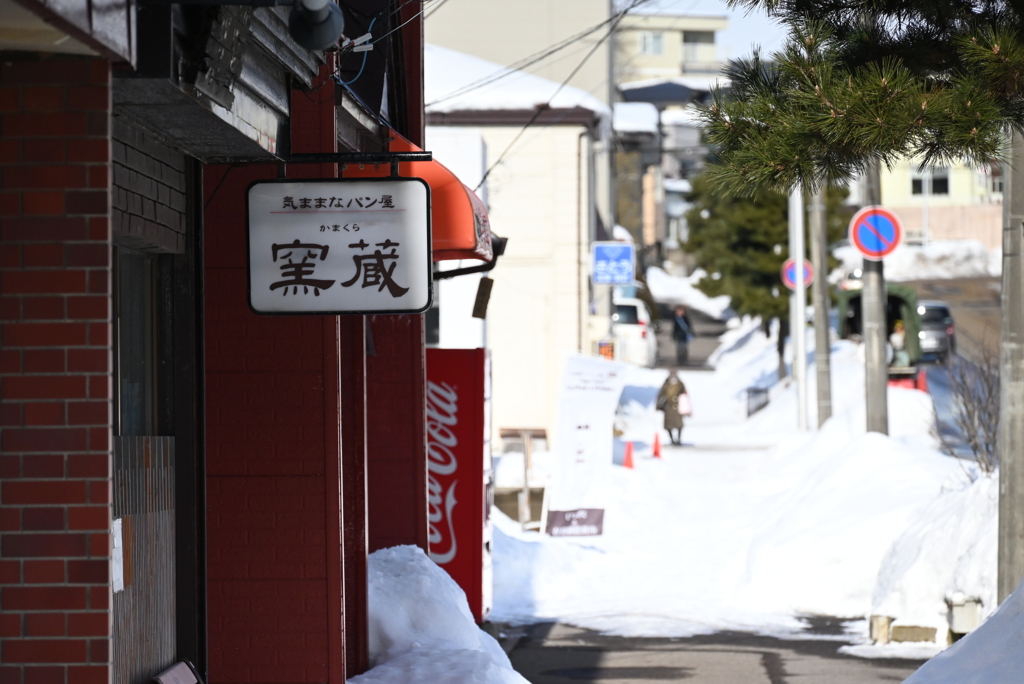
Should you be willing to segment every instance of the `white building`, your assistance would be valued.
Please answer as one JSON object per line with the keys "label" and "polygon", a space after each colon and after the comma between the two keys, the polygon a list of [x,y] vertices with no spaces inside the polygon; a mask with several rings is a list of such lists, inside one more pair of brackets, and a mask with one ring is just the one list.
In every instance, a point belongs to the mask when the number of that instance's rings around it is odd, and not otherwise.
{"label": "white building", "polygon": [[[594,149],[609,136],[611,112],[602,101],[579,89],[567,85],[551,98],[561,84],[524,72],[456,97],[443,97],[500,69],[499,64],[430,44],[425,50],[425,91],[428,108],[427,144],[440,162],[454,171],[471,188],[478,182],[484,168],[492,168],[480,193],[488,205],[492,232],[509,240],[506,251],[489,275],[494,281],[485,325],[470,316],[479,276],[466,276],[443,282],[438,292],[439,346],[469,347],[485,345],[492,350],[493,394],[493,434],[496,439],[502,428],[545,428],[550,436],[556,416],[559,387],[566,354],[592,350],[589,277],[590,244],[597,229]],[[550,101],[550,107],[539,112],[536,106]]]}

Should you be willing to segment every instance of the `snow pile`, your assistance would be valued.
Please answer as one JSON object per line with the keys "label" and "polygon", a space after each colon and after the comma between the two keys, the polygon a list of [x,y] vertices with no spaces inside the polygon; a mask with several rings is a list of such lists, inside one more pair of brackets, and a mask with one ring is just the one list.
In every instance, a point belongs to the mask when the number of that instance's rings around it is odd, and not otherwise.
{"label": "snow pile", "polygon": [[[499,488],[521,488],[523,484],[525,454],[521,452],[506,452],[493,458],[494,487]],[[531,451],[531,466],[529,474],[529,483],[531,487],[545,487],[550,482],[553,455],[548,451],[544,450]]]}
{"label": "snow pile", "polygon": [[619,133],[640,133],[658,135],[659,131],[659,114],[657,109],[653,104],[646,102],[619,102],[613,104],[613,129]]}
{"label": "snow pile", "polygon": [[471,110],[533,110],[546,104],[555,109],[580,107],[592,111],[608,123],[612,114],[605,103],[581,89],[571,86],[562,86],[558,83],[526,72],[508,68],[484,59],[435,45],[426,45],[424,49],[424,94],[427,112],[449,112]]}
{"label": "snow pile", "polygon": [[882,563],[873,597],[871,614],[896,618],[895,624],[935,627],[942,636],[948,627],[947,616],[949,598],[981,600],[984,615],[990,614],[996,607],[998,476],[976,476],[972,483],[966,474],[959,473],[942,494],[918,512],[890,550]]}
{"label": "snow pile", "polygon": [[699,269],[687,277],[672,276],[662,269],[655,267],[649,267],[646,273],[647,286],[656,302],[672,305],[682,305],[702,312],[716,319],[723,320],[731,318],[735,315],[730,308],[731,299],[726,294],[711,298],[699,290],[695,285],[707,274]]}
{"label": "snow pile", "polygon": [[632,234],[623,226],[617,224],[613,227],[612,238],[617,241],[633,243],[634,241]]}
{"label": "snow pile", "polygon": [[[991,254],[979,240],[936,240],[924,246],[903,245],[885,259],[885,278],[894,281],[999,276],[1001,263],[997,250]],[[836,280],[846,272],[863,266],[863,257],[853,245],[838,247],[833,253],[843,264],[832,275]]]}
{"label": "snow pile", "polygon": [[525,684],[526,680],[513,670],[507,656],[495,640],[475,625],[465,594],[447,573],[430,560],[422,550],[414,546],[399,546],[374,552],[368,559],[369,647],[372,670],[349,680],[355,684]]}
{"label": "snow pile", "polygon": [[903,684],[1016,684],[1021,681],[1024,670],[1024,649],[1020,648],[1024,640],[1024,582],[991,617],[977,629],[925,664]]}
{"label": "snow pile", "polygon": [[[774,343],[750,320],[731,331],[730,349],[719,356],[715,372],[682,372],[696,412],[683,431],[684,449],[670,447],[662,433],[663,460],[636,455],[634,470],[615,468],[605,509],[604,536],[559,540],[522,530],[515,522],[495,513],[495,604],[491,620],[521,622],[556,619],[614,634],[634,636],[683,636],[729,629],[794,635],[803,629],[802,613],[857,617],[869,615],[880,565],[897,538],[961,467],[938,451],[931,430],[931,398],[920,392],[892,388],[889,393],[892,435],[864,434],[863,363],[854,344],[844,341],[833,345],[834,416],[819,433],[799,433],[796,429],[795,385],[773,383],[778,362]],[[636,427],[643,418],[636,405],[650,401],[639,390],[659,387],[665,372],[647,371],[626,381],[635,396],[621,404],[619,418]],[[748,419],[744,411],[746,387],[771,387],[771,403]]]}

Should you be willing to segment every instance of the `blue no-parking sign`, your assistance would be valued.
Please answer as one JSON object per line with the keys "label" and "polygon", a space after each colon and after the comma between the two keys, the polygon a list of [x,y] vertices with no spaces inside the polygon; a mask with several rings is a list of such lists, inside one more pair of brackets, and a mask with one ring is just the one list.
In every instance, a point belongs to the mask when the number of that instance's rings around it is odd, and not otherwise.
{"label": "blue no-parking sign", "polygon": [[852,219],[850,224],[849,235],[850,242],[869,260],[880,260],[892,253],[901,243],[903,235],[902,225],[898,217],[892,212],[878,206],[868,206],[858,212]]}
{"label": "blue no-parking sign", "polygon": [[[797,280],[798,274],[797,261],[793,258],[789,258],[784,263],[781,270],[781,274],[783,282],[787,288],[793,290],[797,289]],[[804,285],[808,286],[812,283],[814,276],[814,271],[812,265],[804,259],[803,266]]]}
{"label": "blue no-parking sign", "polygon": [[635,248],[632,243],[622,242],[594,242],[592,256],[592,278],[594,284],[615,285],[629,285],[635,280]]}

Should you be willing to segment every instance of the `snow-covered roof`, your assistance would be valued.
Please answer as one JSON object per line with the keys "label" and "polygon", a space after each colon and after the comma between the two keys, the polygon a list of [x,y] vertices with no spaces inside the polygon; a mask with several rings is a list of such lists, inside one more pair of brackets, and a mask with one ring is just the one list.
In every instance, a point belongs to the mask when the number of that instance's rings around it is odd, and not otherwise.
{"label": "snow-covered roof", "polygon": [[686,179],[679,179],[667,178],[663,180],[663,187],[665,191],[670,192],[688,193],[692,191],[692,185],[690,181]]}
{"label": "snow-covered roof", "polygon": [[[513,70],[491,61],[436,45],[427,44],[424,49],[425,70],[424,91],[427,112],[483,111],[504,110],[532,110],[550,101],[550,108],[569,109],[579,107],[592,111],[602,119],[611,120],[611,111],[606,104],[584,90],[571,86],[564,86],[559,91],[559,83],[523,71]],[[508,72],[507,76],[486,85],[474,86],[479,82]]]}
{"label": "snow-covered roof", "polygon": [[730,83],[729,79],[719,74],[695,74],[668,78],[656,78],[627,82],[619,85],[620,90],[629,90],[637,88],[643,88],[668,83],[678,84],[694,90],[708,92],[714,87],[727,87]]}
{"label": "snow-covered roof", "polygon": [[616,132],[623,133],[648,133],[657,135],[659,131],[659,116],[657,108],[652,103],[642,102],[620,102],[613,105],[613,127]]}
{"label": "snow-covered roof", "polygon": [[693,107],[684,107],[675,109],[667,109],[661,112],[661,124],[668,126],[678,125],[685,126],[699,127],[701,123],[697,109]]}
{"label": "snow-covered roof", "polygon": [[633,243],[634,241],[632,234],[623,226],[617,224],[613,226],[612,236],[614,240]]}

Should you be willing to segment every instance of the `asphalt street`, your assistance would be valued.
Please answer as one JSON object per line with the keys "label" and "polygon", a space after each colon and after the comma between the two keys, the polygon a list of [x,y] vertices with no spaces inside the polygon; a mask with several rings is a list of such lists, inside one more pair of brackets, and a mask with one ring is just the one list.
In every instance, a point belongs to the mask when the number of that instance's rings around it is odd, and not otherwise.
{"label": "asphalt street", "polygon": [[518,628],[505,628],[503,641],[515,669],[533,684],[577,684],[587,682],[606,684],[649,684],[653,682],[684,682],[688,684],[873,684],[901,682],[920,666],[922,661],[862,659],[841,655],[837,650],[846,642],[834,640],[842,630],[841,622],[822,618],[810,618],[807,633],[832,638],[785,640],[740,633],[723,633],[687,638],[633,638],[606,636],[567,625],[548,623]]}
{"label": "asphalt street", "polygon": [[955,327],[958,353],[973,361],[979,361],[985,352],[998,356],[1000,328],[1000,299],[1001,287],[999,278],[965,278],[949,280],[913,281],[906,283],[914,288],[920,299],[946,301],[949,305]]}

